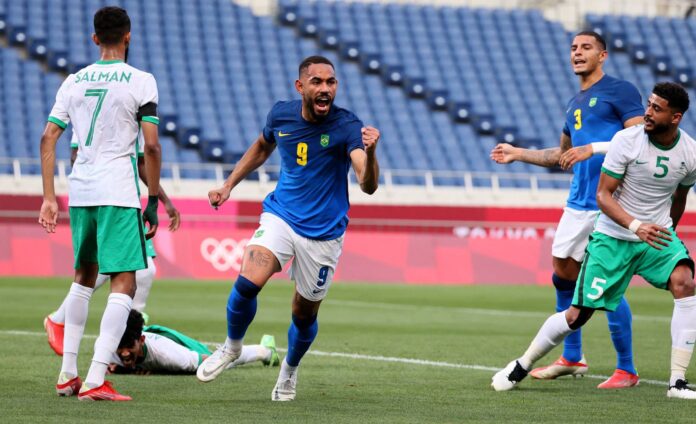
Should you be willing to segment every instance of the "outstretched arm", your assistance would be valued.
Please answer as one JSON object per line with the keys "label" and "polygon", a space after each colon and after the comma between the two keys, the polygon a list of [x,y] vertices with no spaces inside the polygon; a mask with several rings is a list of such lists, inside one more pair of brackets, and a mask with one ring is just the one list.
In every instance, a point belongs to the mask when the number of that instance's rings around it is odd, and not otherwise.
{"label": "outstretched arm", "polygon": [[58,207],[55,192],[54,180],[55,164],[55,151],[57,141],[63,132],[63,128],[52,122],[48,122],[41,138],[40,146],[43,192],[43,200],[38,221],[48,233],[54,233],[57,224],[58,212]]}
{"label": "outstretched arm", "polygon": [[[575,147],[570,149],[561,155],[559,163],[562,169],[566,170],[571,168],[574,164],[588,159],[592,156],[598,154],[605,154],[609,151],[610,141],[598,141],[582,146]],[[624,122],[624,128],[628,128],[645,122],[642,116],[638,116],[629,119]]]}
{"label": "outstretched arm", "polygon": [[264,163],[275,149],[276,144],[267,142],[261,133],[256,141],[250,146],[228,177],[222,187],[209,191],[208,195],[210,204],[217,209],[220,206],[229,198],[231,190],[248,175]]}
{"label": "outstretched arm", "polygon": [[376,149],[380,136],[379,130],[369,126],[361,129],[363,143],[365,150],[357,148],[351,151],[350,154],[352,165],[362,191],[368,194],[372,194],[378,189],[379,169],[379,165],[376,156]]}
{"label": "outstretched arm", "polygon": [[602,172],[600,178],[597,194],[597,202],[601,211],[618,224],[632,231],[643,241],[644,241],[654,248],[661,250],[662,246],[667,246],[671,238],[669,230],[653,223],[643,223],[625,211],[613,197],[613,194],[620,184],[621,180]]}
{"label": "outstretched arm", "polygon": [[490,155],[491,159],[500,164],[507,164],[515,161],[519,161],[545,167],[554,167],[558,165],[561,155],[572,147],[570,137],[562,132],[560,139],[560,147],[538,150],[534,150],[516,147],[506,143],[501,143],[494,147]]}

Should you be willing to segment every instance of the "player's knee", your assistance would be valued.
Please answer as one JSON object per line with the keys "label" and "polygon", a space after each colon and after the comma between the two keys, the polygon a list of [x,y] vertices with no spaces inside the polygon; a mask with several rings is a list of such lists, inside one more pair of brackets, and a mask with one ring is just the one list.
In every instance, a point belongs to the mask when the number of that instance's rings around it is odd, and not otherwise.
{"label": "player's knee", "polygon": [[567,310],[565,314],[566,320],[570,329],[576,330],[583,326],[591,317],[594,310],[583,308],[572,307]]}
{"label": "player's knee", "polygon": [[560,258],[554,257],[552,263],[555,277],[573,282],[573,289],[574,287],[574,283],[578,277],[580,264],[572,258]]}
{"label": "player's knee", "polygon": [[683,264],[678,266],[677,266],[670,277],[669,286],[670,290],[676,299],[692,296],[694,296],[696,289],[696,284],[694,283],[692,271],[689,266]]}

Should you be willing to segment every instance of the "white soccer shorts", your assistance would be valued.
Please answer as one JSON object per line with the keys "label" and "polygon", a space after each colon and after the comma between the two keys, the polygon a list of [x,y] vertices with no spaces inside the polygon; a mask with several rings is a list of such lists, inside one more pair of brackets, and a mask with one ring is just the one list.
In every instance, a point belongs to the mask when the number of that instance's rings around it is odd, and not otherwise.
{"label": "white soccer shorts", "polygon": [[599,211],[587,211],[577,210],[566,207],[557,227],[555,234],[552,247],[552,256],[563,259],[571,257],[578,262],[582,262],[584,258],[586,248],[589,241],[589,237],[593,230]]}
{"label": "white soccer shorts", "polygon": [[294,257],[289,273],[291,278],[295,283],[297,292],[304,298],[311,301],[319,301],[325,298],[332,281],[337,264],[342,251],[344,236],[331,240],[313,240],[300,236],[282,219],[270,213],[264,212],[260,218],[260,225],[246,246],[257,245],[269,249],[275,256],[282,267]]}

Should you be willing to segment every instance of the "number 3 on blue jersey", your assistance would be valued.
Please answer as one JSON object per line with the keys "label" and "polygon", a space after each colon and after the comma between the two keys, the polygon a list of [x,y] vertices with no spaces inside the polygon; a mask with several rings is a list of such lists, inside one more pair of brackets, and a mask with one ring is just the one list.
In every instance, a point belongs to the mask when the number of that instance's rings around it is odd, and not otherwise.
{"label": "number 3 on blue jersey", "polygon": [[301,166],[305,166],[307,163],[307,159],[308,147],[307,143],[303,142],[299,142],[297,146],[297,164]]}
{"label": "number 3 on blue jersey", "polygon": [[575,130],[578,130],[582,128],[582,111],[581,109],[577,109],[574,111],[574,115],[576,119],[575,125],[574,126]]}

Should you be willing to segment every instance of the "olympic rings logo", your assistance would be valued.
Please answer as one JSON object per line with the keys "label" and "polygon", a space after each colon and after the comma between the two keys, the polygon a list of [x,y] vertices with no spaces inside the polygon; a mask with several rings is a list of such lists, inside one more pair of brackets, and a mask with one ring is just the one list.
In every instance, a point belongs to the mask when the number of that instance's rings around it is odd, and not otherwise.
{"label": "olympic rings logo", "polygon": [[224,272],[233,269],[238,272],[240,270],[244,252],[248,239],[243,239],[238,242],[232,239],[228,238],[219,241],[214,238],[207,238],[201,242],[200,248],[200,252],[202,256],[206,261],[210,262],[217,271]]}

